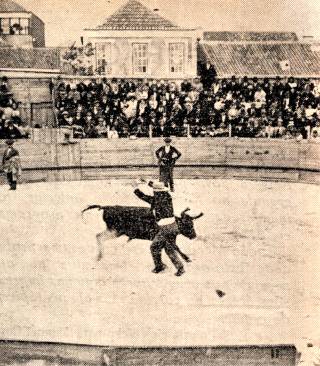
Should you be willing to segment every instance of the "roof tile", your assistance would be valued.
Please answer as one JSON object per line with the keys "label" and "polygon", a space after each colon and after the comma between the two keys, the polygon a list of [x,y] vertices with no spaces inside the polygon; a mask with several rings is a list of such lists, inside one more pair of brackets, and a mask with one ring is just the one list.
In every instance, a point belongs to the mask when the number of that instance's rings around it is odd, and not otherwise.
{"label": "roof tile", "polygon": [[[293,42],[291,43],[244,43],[240,44],[236,43],[224,43],[210,44],[204,43],[199,46],[199,56],[200,60],[204,61],[208,59],[215,67],[219,76],[234,75],[244,76],[259,75],[272,75],[287,76],[288,74],[309,76],[320,75],[320,52],[313,52],[310,44]],[[280,68],[280,61],[288,60],[290,64],[290,70],[285,71]]]}
{"label": "roof tile", "polygon": [[219,31],[214,31],[216,32],[209,31],[211,32],[204,32],[204,40],[207,41],[233,42],[260,42],[279,41],[284,42],[282,41],[287,41],[291,42],[298,41],[298,37],[297,37],[296,33],[292,32],[243,32]]}
{"label": "roof tile", "polygon": [[136,0],[129,0],[126,4],[119,9],[112,15],[106,19],[104,23],[96,28],[102,30],[174,30],[181,28],[172,22],[164,18],[153,11],[149,9]]}
{"label": "roof tile", "polygon": [[0,0],[0,13],[11,12],[28,12],[26,9],[17,3],[11,0]]}
{"label": "roof tile", "polygon": [[52,49],[46,48],[22,49],[6,48],[1,48],[0,57],[0,68],[7,69],[7,68],[18,69],[32,69],[51,70],[60,68],[60,50],[55,48]]}

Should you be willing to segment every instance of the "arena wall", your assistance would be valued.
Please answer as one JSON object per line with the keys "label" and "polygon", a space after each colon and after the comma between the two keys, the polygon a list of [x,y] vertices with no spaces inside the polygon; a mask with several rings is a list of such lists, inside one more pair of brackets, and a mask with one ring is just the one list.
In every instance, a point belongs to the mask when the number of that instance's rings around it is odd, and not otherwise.
{"label": "arena wall", "polygon": [[135,365],[140,366],[149,365],[151,366],[160,364],[164,366],[183,365],[193,365],[200,364],[204,366],[215,365],[219,366],[226,365],[243,366],[248,364],[253,365],[265,366],[270,365],[295,366],[297,357],[296,347],[289,345],[252,346],[208,347],[168,348],[148,348],[114,347],[88,346],[61,344],[22,342],[0,342],[0,350],[2,355],[0,365],[11,364],[16,364],[26,365],[28,361],[32,364],[43,365],[104,365]]}
{"label": "arena wall", "polygon": [[[183,138],[174,140],[174,144],[183,154],[175,169],[175,177],[180,178],[207,179],[220,178],[246,179],[263,180],[320,183],[320,145],[314,143],[290,141],[261,139],[236,139],[232,138],[200,139],[192,139]],[[127,178],[135,178],[140,176],[151,177],[158,177],[158,171],[155,150],[163,144],[162,139],[115,140],[101,139],[85,139],[68,144],[58,143],[34,143],[30,141],[18,141],[16,146],[20,152],[24,171],[22,179],[24,182],[53,181],[68,181]],[[2,154],[5,147],[4,141],[0,143],[0,153]],[[0,181],[5,182],[4,174]]]}

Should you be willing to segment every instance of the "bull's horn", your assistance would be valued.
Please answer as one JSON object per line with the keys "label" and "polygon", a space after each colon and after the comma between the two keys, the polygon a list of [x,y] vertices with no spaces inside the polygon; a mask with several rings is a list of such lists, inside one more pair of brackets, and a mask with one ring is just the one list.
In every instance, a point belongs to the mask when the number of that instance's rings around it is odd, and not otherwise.
{"label": "bull's horn", "polygon": [[194,220],[196,220],[202,217],[203,215],[204,217],[204,213],[200,213],[200,214],[194,217],[190,217]]}
{"label": "bull's horn", "polygon": [[186,212],[190,211],[190,208],[186,208],[185,210],[181,212],[181,216],[185,214]]}

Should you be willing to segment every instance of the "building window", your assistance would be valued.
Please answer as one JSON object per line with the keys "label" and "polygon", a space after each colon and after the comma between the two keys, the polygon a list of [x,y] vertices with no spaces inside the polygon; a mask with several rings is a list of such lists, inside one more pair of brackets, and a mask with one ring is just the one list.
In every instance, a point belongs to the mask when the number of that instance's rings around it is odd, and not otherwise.
{"label": "building window", "polygon": [[0,19],[0,34],[4,34],[5,35],[10,34],[10,29],[9,18],[4,18]]}
{"label": "building window", "polygon": [[280,350],[278,349],[271,349],[271,358],[279,358],[280,356]]}
{"label": "building window", "polygon": [[100,74],[111,74],[111,43],[96,43],[96,63],[97,73]]}
{"label": "building window", "polygon": [[148,71],[148,44],[142,43],[134,43],[133,46],[133,74],[146,74]]}
{"label": "building window", "polygon": [[7,35],[29,35],[30,33],[30,19],[26,18],[0,18],[0,34]]}
{"label": "building window", "polygon": [[170,73],[178,74],[182,74],[184,71],[185,46],[184,43],[170,43],[169,46],[169,61]]}
{"label": "building window", "polygon": [[18,18],[10,18],[10,34],[15,35],[19,35],[21,30],[20,21],[20,19]]}
{"label": "building window", "polygon": [[26,35],[30,34],[30,19],[26,18],[20,18],[21,33],[20,34]]}

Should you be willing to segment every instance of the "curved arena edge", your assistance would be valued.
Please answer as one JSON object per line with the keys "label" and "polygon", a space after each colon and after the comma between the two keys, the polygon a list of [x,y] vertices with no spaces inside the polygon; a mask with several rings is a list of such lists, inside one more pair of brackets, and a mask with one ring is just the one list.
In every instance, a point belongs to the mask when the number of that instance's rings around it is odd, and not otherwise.
{"label": "curved arena edge", "polygon": [[[182,138],[174,140],[174,144],[183,154],[175,169],[175,177],[183,179],[208,179],[221,178],[301,182],[308,183],[319,183],[320,161],[320,145],[314,143],[264,139],[195,139]],[[16,146],[20,152],[23,169],[22,182],[30,183],[35,182],[68,181],[133,178],[141,176],[150,177],[157,177],[158,173],[154,151],[164,143],[161,139],[115,140],[107,140],[94,139],[74,141],[70,143],[46,143],[26,141],[17,141]],[[0,154],[4,149],[6,144],[0,142]]]}
{"label": "curved arena edge", "polygon": [[[104,354],[114,363],[143,365],[150,364],[172,365],[177,363],[177,355],[183,359],[186,364],[200,363],[205,364],[251,364],[268,364],[277,360],[268,360],[280,351],[282,364],[293,365],[297,362],[297,352],[302,350],[295,342],[281,342],[281,336],[287,332],[277,330],[279,336],[273,344],[273,336],[269,337],[265,345],[261,342],[255,342],[248,338],[248,343],[242,344],[234,342],[224,344],[223,340],[213,346],[204,346],[202,341],[193,348],[185,345],[169,347],[152,345],[151,347],[133,346],[121,346],[108,343],[87,342],[83,345],[86,334],[82,334],[77,343],[77,336],[64,339],[53,338],[53,341],[59,343],[48,343],[48,338],[40,332],[34,337],[31,329],[22,331],[16,328],[7,340],[0,342],[0,351],[2,355],[0,365],[10,364],[29,365],[29,361],[38,365],[90,364],[94,365],[105,364]],[[182,157],[175,169],[175,177],[184,181],[197,179],[202,180],[245,180],[320,184],[320,145],[310,143],[291,141],[247,139],[192,139],[182,138],[174,140],[174,144],[182,153]],[[74,182],[65,197],[71,197],[71,192],[77,181],[94,181],[104,180],[108,181],[134,179],[138,177],[156,178],[158,174],[157,163],[154,151],[163,144],[162,139],[140,139],[136,140],[82,140],[69,143],[49,143],[26,141],[17,141],[15,146],[20,152],[23,169],[22,183],[57,182]],[[68,255],[79,255],[77,264],[75,259],[65,259],[64,266],[71,266],[70,274],[74,276],[73,270],[81,278],[75,281],[76,291],[83,296],[88,296],[81,288],[82,278],[85,283],[97,283],[100,290],[112,282],[112,278],[106,279],[106,268],[95,269],[94,281],[81,273],[82,265],[87,271],[91,265],[92,257],[82,264],[81,259],[83,246],[77,249],[75,245],[67,249]],[[256,246],[251,238],[246,237],[247,233],[230,230],[221,223],[214,237],[222,246],[215,244],[210,255],[214,255],[214,252],[221,253],[214,259],[219,261],[219,255],[226,255],[226,261],[233,266],[233,254],[227,249],[229,240],[234,241],[241,253],[246,258],[249,254],[249,249],[244,243],[249,240],[252,249]],[[263,295],[260,299],[254,299],[245,319],[247,323],[242,330],[259,328],[273,330],[267,322],[275,317],[277,326],[285,320],[289,323],[287,305],[279,301],[280,308],[275,311],[277,304],[265,309],[267,315],[264,321],[260,315],[259,307],[264,300]],[[298,239],[302,239],[303,227],[300,231],[301,236],[293,243],[288,239],[282,250],[271,248],[276,254],[284,257],[273,258],[269,261],[271,253],[264,249],[262,263],[274,266],[274,270],[284,271],[278,266],[287,265],[287,261],[299,255],[289,246],[297,247]],[[35,279],[29,274],[22,279],[23,273],[13,280],[13,285],[30,287],[30,295],[25,296],[33,301],[33,292],[42,291],[48,280],[46,276]],[[275,290],[278,296],[284,291],[286,297],[293,289],[285,290],[285,279],[278,279],[279,283],[268,283],[266,293],[273,295]],[[177,294],[183,296],[193,286],[199,289],[202,285],[193,273],[190,278],[185,280]],[[218,306],[215,311],[222,314],[221,319],[227,314],[229,306],[236,320],[242,310],[242,306],[229,303],[225,308]],[[138,274],[137,294],[129,296],[140,296],[139,291],[156,283],[139,279],[142,273],[150,274],[143,267]],[[230,270],[230,277],[224,282],[220,279],[205,277],[210,275],[210,269],[204,276],[204,284],[207,291],[210,283],[215,281],[222,286],[227,286],[233,274]],[[250,292],[250,286],[254,285],[253,293],[260,297],[264,285],[250,279],[244,286]],[[241,290],[240,282],[229,287],[239,298],[248,297]],[[8,249],[6,267],[12,270],[11,255],[20,253],[13,242],[13,253]],[[212,307],[214,299],[204,292],[202,298],[206,308]],[[163,287],[168,282],[169,292],[174,292],[174,281],[169,277],[161,279]],[[272,195],[272,191],[261,183],[260,189],[268,200]],[[35,217],[39,216],[39,227],[44,208],[40,206],[35,210]],[[114,288],[123,286],[120,268]],[[253,313],[263,324],[256,325],[250,322],[250,317]],[[68,270],[64,268],[66,275],[60,279],[61,287],[64,283],[69,283]],[[18,259],[16,269],[30,264],[27,259],[22,261]],[[311,221],[303,224],[296,218],[287,218],[289,223],[291,219],[293,224],[309,225]],[[257,219],[262,228],[269,211]],[[222,276],[223,271],[229,271],[226,263],[215,273]],[[205,228],[213,227],[218,223],[211,218]],[[65,248],[62,243],[56,250],[60,255]],[[51,294],[44,290],[43,299],[50,299]],[[12,284],[3,288],[10,294]],[[38,266],[43,258],[39,258],[32,265]],[[4,150],[5,144],[0,142],[0,154]],[[61,260],[53,254],[50,267],[55,260]],[[100,304],[111,304],[105,299],[100,299]],[[253,253],[255,259],[260,258],[261,252]],[[2,173],[0,183],[5,185],[5,178]],[[257,208],[252,205],[252,214],[256,215]],[[119,253],[115,254],[112,251],[111,256],[117,260]],[[175,308],[178,302],[164,306]],[[263,269],[272,279],[271,270]],[[207,254],[201,248],[201,255],[204,259]],[[235,221],[234,225],[240,230],[241,224]],[[285,232],[290,237],[290,228],[286,227]],[[229,326],[235,320],[226,318]],[[15,214],[14,207],[9,209],[9,213]],[[232,183],[229,188],[229,195],[234,188]],[[25,300],[18,298],[17,306]],[[26,334],[22,338],[15,336],[15,334]],[[44,193],[46,188],[44,186],[38,191]],[[74,298],[75,306],[82,306]],[[168,361],[163,362],[163,351]],[[119,192],[124,192],[128,188],[122,187]],[[195,256],[199,248],[194,245]],[[90,328],[90,324],[84,319],[85,325]],[[235,220],[231,215],[225,219]],[[312,236],[305,244],[309,246]],[[299,268],[304,265],[297,260]],[[36,198],[36,192],[29,197]],[[8,240],[6,248],[12,245]],[[124,284],[125,292],[130,290]],[[95,318],[89,309],[91,319]],[[199,186],[204,187],[206,183],[202,182]],[[13,205],[20,206],[18,200]],[[69,319],[70,324],[74,324],[73,319]],[[197,188],[190,191],[196,194]],[[62,291],[69,292],[66,286]],[[40,256],[46,254],[39,250]],[[148,252],[143,259],[147,261]],[[248,191],[251,187],[254,191],[254,186],[249,185]],[[131,280],[125,279],[130,286]],[[10,276],[14,279],[14,274],[10,272]],[[0,281],[6,281],[5,275]],[[241,184],[234,187],[241,189]],[[4,322],[4,329],[9,325]],[[185,302],[191,301],[188,296]],[[220,328],[221,336],[225,335]],[[91,188],[95,189],[95,181]],[[227,192],[223,198],[227,200]],[[135,320],[137,314],[132,313]],[[255,300],[259,305],[256,309]],[[53,216],[57,221],[59,216]],[[257,236],[259,242],[258,236],[263,236],[260,232]],[[251,230],[250,224],[246,229]],[[205,238],[204,245],[209,239]],[[135,248],[140,251],[138,244]],[[215,188],[219,189],[219,182]],[[86,239],[92,238],[88,234]],[[161,290],[158,295],[163,296]],[[234,331],[230,328],[230,335]],[[45,269],[39,267],[41,272]],[[74,269],[79,265],[79,270]],[[289,199],[291,193],[287,193]],[[116,299],[121,297],[114,295]],[[274,238],[279,236],[275,233]],[[286,199],[286,194],[282,199]],[[280,214],[279,209],[275,209]]]}

